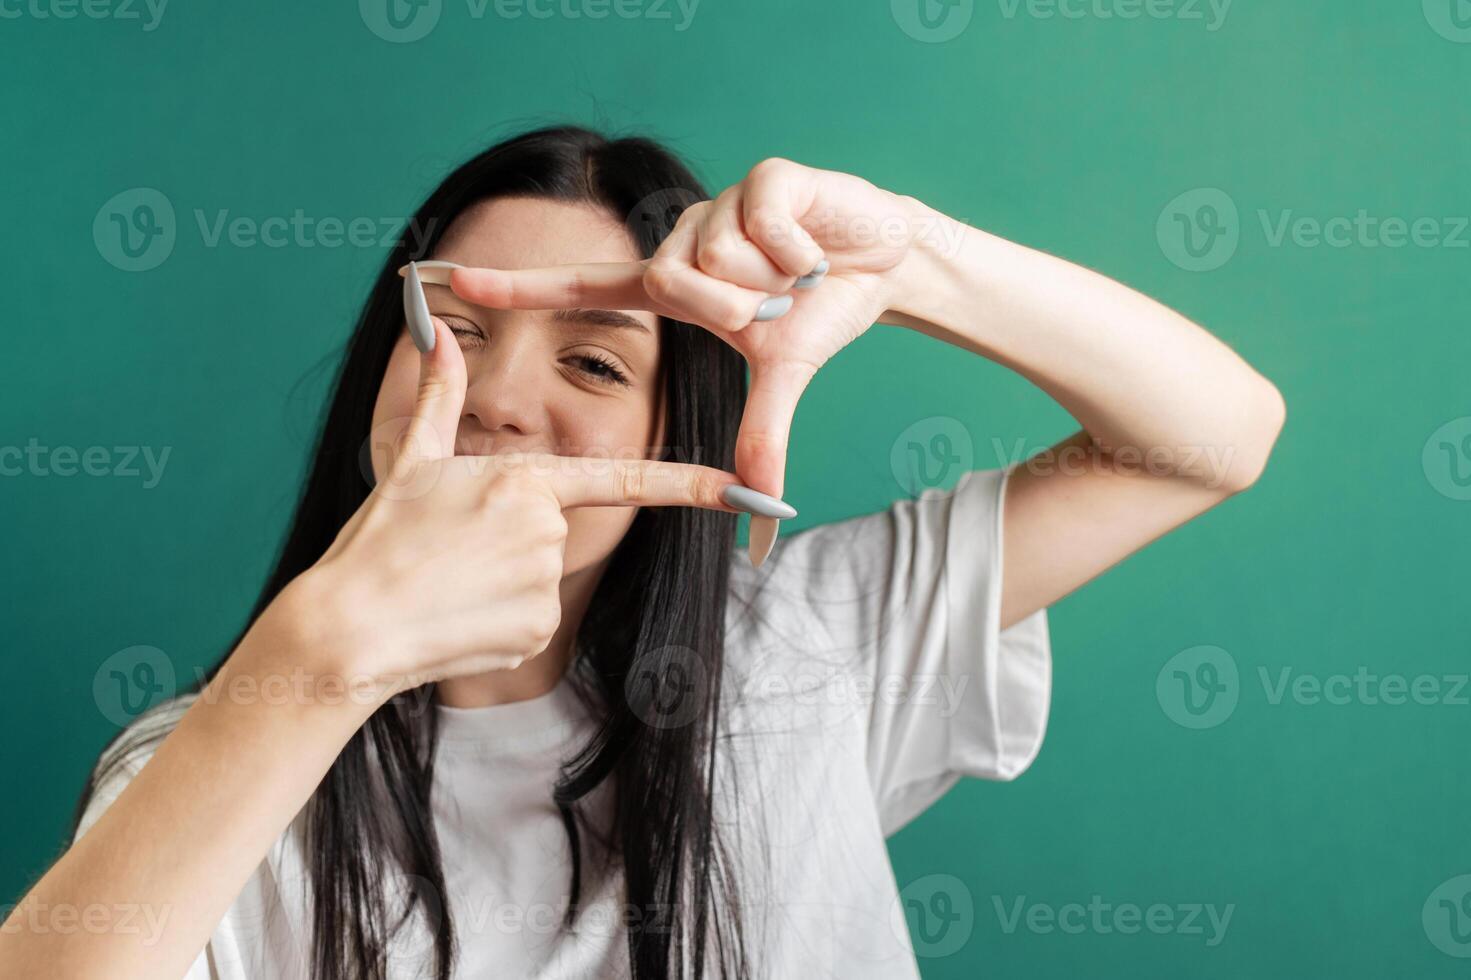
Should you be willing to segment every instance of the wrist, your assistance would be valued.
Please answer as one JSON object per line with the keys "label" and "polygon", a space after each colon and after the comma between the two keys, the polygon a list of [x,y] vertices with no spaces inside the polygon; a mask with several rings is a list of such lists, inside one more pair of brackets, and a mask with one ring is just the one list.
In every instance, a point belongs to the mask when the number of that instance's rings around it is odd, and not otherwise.
{"label": "wrist", "polygon": [[259,616],[228,661],[217,680],[231,686],[237,693],[254,691],[266,703],[288,703],[307,708],[361,715],[363,721],[395,692],[366,658],[367,647],[360,641],[337,591],[315,567],[288,583]]}
{"label": "wrist", "polygon": [[944,305],[944,298],[955,278],[959,256],[968,236],[975,233],[973,229],[911,197],[901,196],[900,200],[913,237],[904,258],[894,269],[886,321],[912,327],[932,322]]}

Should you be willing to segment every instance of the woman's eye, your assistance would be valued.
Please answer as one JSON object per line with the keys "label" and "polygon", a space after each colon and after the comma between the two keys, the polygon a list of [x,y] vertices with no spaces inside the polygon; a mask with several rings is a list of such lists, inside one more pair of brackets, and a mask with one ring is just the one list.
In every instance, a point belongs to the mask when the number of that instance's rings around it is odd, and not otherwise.
{"label": "woman's eye", "polygon": [[601,356],[593,354],[580,354],[570,357],[569,361],[577,366],[580,371],[596,379],[601,383],[627,386],[628,381],[625,375],[609,360]]}
{"label": "woman's eye", "polygon": [[477,327],[464,321],[443,318],[451,331],[462,345],[478,344],[484,340],[484,336]]}

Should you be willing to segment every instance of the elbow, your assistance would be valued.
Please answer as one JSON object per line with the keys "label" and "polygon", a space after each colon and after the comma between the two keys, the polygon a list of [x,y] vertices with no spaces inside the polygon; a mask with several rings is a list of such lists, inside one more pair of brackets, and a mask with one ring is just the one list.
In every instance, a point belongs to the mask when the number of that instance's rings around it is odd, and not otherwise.
{"label": "elbow", "polygon": [[1252,399],[1237,444],[1227,456],[1226,464],[1217,476],[1216,487],[1227,495],[1234,495],[1253,487],[1264,473],[1286,418],[1285,400],[1279,389],[1269,381],[1262,377],[1260,393]]}

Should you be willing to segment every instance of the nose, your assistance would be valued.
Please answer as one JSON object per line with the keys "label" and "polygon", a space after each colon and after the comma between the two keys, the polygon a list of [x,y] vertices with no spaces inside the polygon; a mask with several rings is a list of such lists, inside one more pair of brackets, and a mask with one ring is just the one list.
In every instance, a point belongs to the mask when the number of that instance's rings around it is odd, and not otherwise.
{"label": "nose", "polygon": [[495,437],[497,450],[532,451],[530,441],[545,434],[547,427],[547,408],[545,400],[549,380],[540,376],[544,368],[534,338],[534,330],[507,328],[495,331],[482,350],[470,360],[462,428],[467,420],[476,428]]}

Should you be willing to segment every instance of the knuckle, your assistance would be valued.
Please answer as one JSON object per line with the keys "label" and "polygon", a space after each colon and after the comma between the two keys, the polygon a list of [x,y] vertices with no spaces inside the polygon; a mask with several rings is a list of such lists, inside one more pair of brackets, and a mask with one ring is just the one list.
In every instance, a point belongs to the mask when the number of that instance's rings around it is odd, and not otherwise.
{"label": "knuckle", "polygon": [[791,160],[777,156],[773,156],[758,161],[751,169],[748,174],[749,178],[755,181],[778,179],[788,174],[795,165]]}
{"label": "knuckle", "polygon": [[759,205],[752,209],[746,220],[746,230],[751,237],[762,244],[779,244],[786,238],[786,230],[791,223],[789,218],[767,205]]}
{"label": "knuckle", "polygon": [[450,386],[448,380],[438,375],[430,375],[421,380],[418,386],[417,399],[420,404],[436,401],[445,395],[449,390]]}
{"label": "knuckle", "polygon": [[664,304],[672,303],[676,276],[671,269],[661,264],[651,263],[645,270],[643,274],[643,285],[647,294],[657,302]]}
{"label": "knuckle", "polygon": [[498,474],[491,480],[486,483],[483,501],[487,508],[494,511],[519,507],[530,494],[529,479],[524,472],[517,470],[510,470]]}
{"label": "knuckle", "polygon": [[638,467],[630,466],[619,467],[614,471],[615,491],[618,496],[625,499],[638,499],[642,497],[647,484],[645,471]]}
{"label": "knuckle", "polygon": [[740,330],[753,320],[753,312],[748,302],[739,297],[732,297],[721,302],[715,314],[715,326],[730,331]]}
{"label": "knuckle", "polygon": [[694,500],[700,503],[712,503],[720,501],[720,492],[726,482],[724,478],[716,473],[701,469],[694,472],[689,480],[689,490]]}
{"label": "knuckle", "polygon": [[534,641],[543,646],[552,639],[561,622],[562,611],[560,602],[554,597],[549,600],[545,599],[535,604],[528,612],[529,629]]}
{"label": "knuckle", "polygon": [[729,236],[724,234],[715,234],[702,241],[697,249],[696,260],[698,265],[702,270],[717,275],[726,270],[733,256],[734,248]]}

